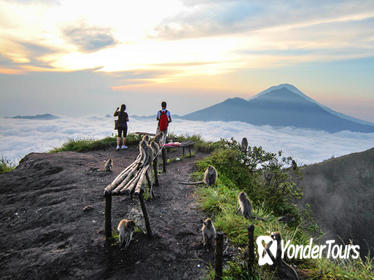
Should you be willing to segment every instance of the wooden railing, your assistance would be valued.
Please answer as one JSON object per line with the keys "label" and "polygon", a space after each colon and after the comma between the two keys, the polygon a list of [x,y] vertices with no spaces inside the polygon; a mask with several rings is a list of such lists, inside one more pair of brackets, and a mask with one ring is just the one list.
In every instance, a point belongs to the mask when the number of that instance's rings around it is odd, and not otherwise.
{"label": "wooden railing", "polygon": [[[149,217],[147,211],[144,201],[144,186],[143,182],[146,177],[149,188],[149,192],[152,197],[154,197],[153,188],[154,185],[158,186],[158,157],[161,153],[163,156],[163,168],[166,172],[166,158],[163,147],[166,139],[166,136],[162,131],[151,140],[148,135],[145,135],[139,144],[139,154],[134,162],[132,163],[119,174],[104,190],[105,204],[105,233],[107,240],[112,237],[112,227],[111,216],[112,196],[130,195],[131,197],[134,195],[138,196],[143,214],[146,228],[148,236],[151,237],[152,233],[149,221]],[[153,184],[149,173],[149,172],[153,163],[155,181]]]}

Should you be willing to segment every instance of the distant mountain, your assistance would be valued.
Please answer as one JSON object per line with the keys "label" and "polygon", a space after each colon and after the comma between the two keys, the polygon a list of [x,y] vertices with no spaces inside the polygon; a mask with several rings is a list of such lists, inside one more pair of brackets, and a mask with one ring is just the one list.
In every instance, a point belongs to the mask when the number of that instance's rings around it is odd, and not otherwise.
{"label": "distant mountain", "polygon": [[50,120],[57,119],[60,117],[50,114],[36,114],[38,115],[28,116],[24,116],[18,115],[10,118],[17,119],[31,119],[46,120]]}
{"label": "distant mountain", "polygon": [[182,116],[182,118],[190,120],[211,121],[240,121],[250,123],[256,125],[268,125],[280,127],[289,126],[334,132],[346,130],[361,132],[374,132],[374,124],[360,120],[354,118],[337,112],[329,108],[318,103],[304,94],[291,84],[282,84],[270,88],[258,94],[254,97],[248,100],[240,98],[231,98],[210,107]]}
{"label": "distant mountain", "polygon": [[309,203],[311,206],[313,216],[326,234],[324,239],[333,239],[337,240],[341,239],[347,244],[350,238],[356,244],[360,244],[360,250],[362,255],[366,255],[370,249],[371,254],[374,250],[374,236],[371,231],[374,227],[374,190],[373,186],[374,178],[374,148],[363,152],[354,153],[340,157],[327,160],[323,162],[303,167],[300,169],[303,175],[298,184],[303,187],[303,197],[299,204],[303,205]]}

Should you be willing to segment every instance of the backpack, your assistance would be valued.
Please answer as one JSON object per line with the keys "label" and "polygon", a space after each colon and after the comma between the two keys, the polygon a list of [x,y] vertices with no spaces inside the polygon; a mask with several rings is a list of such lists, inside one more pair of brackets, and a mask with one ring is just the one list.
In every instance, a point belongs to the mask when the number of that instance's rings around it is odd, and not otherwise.
{"label": "backpack", "polygon": [[160,111],[160,119],[159,123],[160,131],[166,131],[168,127],[168,123],[167,110],[163,111]]}

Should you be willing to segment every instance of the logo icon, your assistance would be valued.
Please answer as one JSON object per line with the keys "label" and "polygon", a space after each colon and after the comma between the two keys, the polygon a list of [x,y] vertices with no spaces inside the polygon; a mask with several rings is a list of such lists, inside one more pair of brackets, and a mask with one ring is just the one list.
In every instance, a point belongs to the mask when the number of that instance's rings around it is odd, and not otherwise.
{"label": "logo icon", "polygon": [[[339,259],[350,259],[348,258],[356,259],[361,255],[359,254],[360,246],[351,244],[344,245],[334,244],[336,240],[326,240],[326,245],[318,244],[313,244],[313,238],[310,239],[309,244],[293,245],[289,239],[286,243],[282,239],[279,243],[274,237],[266,236],[259,236],[256,240],[258,250],[257,250],[259,257],[258,263],[261,267],[266,264],[273,265],[273,261],[271,257],[284,259],[285,255],[289,259],[313,259],[322,258],[323,251],[325,251],[327,258]],[[265,250],[267,246],[269,250]],[[276,233],[272,233],[273,236]]]}
{"label": "logo icon", "polygon": [[265,242],[265,244],[272,242],[272,243],[269,249],[273,256],[277,256],[276,255],[278,244],[279,243],[275,240],[274,240],[269,236],[259,236],[256,240],[256,242],[258,250],[259,257],[258,264],[261,266],[265,264],[273,265],[273,261],[272,260],[266,251],[263,242]]}

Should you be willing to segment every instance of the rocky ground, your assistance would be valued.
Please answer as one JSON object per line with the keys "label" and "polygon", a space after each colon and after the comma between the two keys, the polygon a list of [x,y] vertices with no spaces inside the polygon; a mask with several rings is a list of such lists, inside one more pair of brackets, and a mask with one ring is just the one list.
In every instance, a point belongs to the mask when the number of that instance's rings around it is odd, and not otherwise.
{"label": "rocky ground", "polygon": [[[154,188],[157,198],[146,201],[154,237],[150,239],[140,231],[136,232],[128,250],[121,250],[118,245],[110,245],[104,241],[104,203],[103,190],[116,176],[120,172],[136,158],[138,151],[135,145],[126,150],[116,152],[110,149],[85,153],[63,152],[54,154],[42,153],[33,153],[26,156],[12,172],[0,175],[0,279],[202,279],[206,273],[206,266],[212,257],[201,245],[201,219],[205,218],[203,213],[199,211],[194,193],[196,186],[180,185],[179,181],[187,181],[194,169],[194,161],[206,155],[200,154],[167,165],[167,173],[159,175],[160,186]],[[113,197],[112,212],[112,223],[115,228],[121,218],[129,218],[130,209],[139,209],[138,200],[127,197]],[[113,173],[101,171],[105,160],[110,157],[114,160]],[[179,156],[174,153],[168,157]]]}

